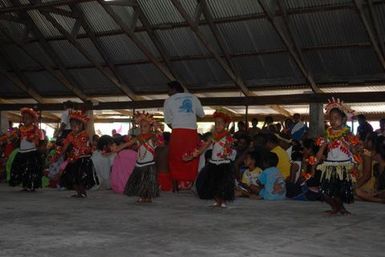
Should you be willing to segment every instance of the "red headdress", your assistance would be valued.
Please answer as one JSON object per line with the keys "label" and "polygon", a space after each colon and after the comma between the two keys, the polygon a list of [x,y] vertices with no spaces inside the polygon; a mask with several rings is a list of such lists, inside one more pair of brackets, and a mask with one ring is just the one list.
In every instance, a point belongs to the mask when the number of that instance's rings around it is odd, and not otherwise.
{"label": "red headdress", "polygon": [[137,111],[134,115],[134,117],[135,123],[139,124],[143,121],[146,121],[150,123],[150,124],[154,124],[155,123],[155,119],[152,117],[154,116],[144,111],[142,112]]}
{"label": "red headdress", "polygon": [[80,121],[85,124],[86,123],[89,121],[89,117],[83,112],[79,111],[71,111],[70,114],[70,120],[72,119]]}
{"label": "red headdress", "polygon": [[328,101],[328,103],[325,108],[326,114],[329,114],[332,109],[338,109],[346,114],[346,115],[350,120],[354,115],[354,110],[353,110],[341,100],[339,98],[335,99],[333,96],[331,100],[330,98]]}
{"label": "red headdress", "polygon": [[32,108],[25,107],[20,109],[21,114],[26,113],[30,114],[33,117],[34,121],[37,121],[39,117],[39,115],[37,111],[36,111]]}
{"label": "red headdress", "polygon": [[213,116],[214,120],[216,118],[222,118],[225,122],[226,123],[230,123],[231,121],[231,116],[230,112],[222,108],[217,109],[214,113]]}

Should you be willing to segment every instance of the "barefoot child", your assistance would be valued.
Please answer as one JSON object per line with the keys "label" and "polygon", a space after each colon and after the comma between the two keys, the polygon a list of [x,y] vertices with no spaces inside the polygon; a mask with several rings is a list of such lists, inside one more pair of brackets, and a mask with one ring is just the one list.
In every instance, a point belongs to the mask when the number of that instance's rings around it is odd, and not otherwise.
{"label": "barefoot child", "polygon": [[343,203],[352,203],[354,198],[353,187],[354,178],[352,175],[352,171],[354,164],[358,158],[354,155],[355,149],[359,142],[358,138],[352,135],[349,128],[346,125],[347,117],[354,112],[339,99],[335,100],[334,98],[326,105],[326,114],[329,115],[330,126],[326,131],[326,137],[317,139],[320,149],[317,155],[317,160],[320,160],[325,150],[327,151],[326,160],[316,168],[322,171],[321,180],[321,192],[323,193],[325,201],[331,206],[332,210],[328,211],[329,214],[334,215],[339,213],[343,215],[351,214],[345,209]]}
{"label": "barefoot child", "polygon": [[185,154],[183,158],[186,161],[199,157],[207,148],[212,147],[212,154],[208,165],[209,186],[212,191],[215,200],[214,207],[219,207],[226,208],[226,200],[233,200],[234,196],[234,178],[231,163],[231,159],[235,156],[235,152],[231,148],[233,140],[228,131],[227,128],[231,120],[230,117],[225,110],[217,110],[213,115],[215,123],[214,131],[212,137],[201,147],[190,154]]}
{"label": "barefoot child", "polygon": [[137,203],[148,203],[152,202],[152,198],[159,196],[159,187],[157,181],[157,174],[155,162],[155,150],[160,141],[158,135],[152,131],[154,131],[155,121],[151,114],[137,112],[135,116],[135,122],[140,126],[140,135],[126,143],[125,146],[130,146],[134,144],[138,145],[136,165],[125,186],[125,194],[129,196],[139,196]]}
{"label": "barefoot child", "polygon": [[20,142],[20,148],[17,154],[12,165],[10,181],[10,186],[16,186],[22,183],[23,191],[33,192],[42,186],[42,162],[41,157],[37,150],[37,148],[41,136],[41,132],[37,125],[38,113],[31,108],[21,108],[22,124],[19,130]]}
{"label": "barefoot child", "polygon": [[64,171],[62,178],[64,186],[69,189],[72,188],[76,190],[76,194],[71,197],[78,198],[86,198],[87,196],[86,189],[92,188],[96,183],[94,168],[91,158],[91,151],[92,151],[88,133],[86,131],[86,125],[89,119],[86,115],[79,111],[79,112],[73,111],[75,112],[70,112],[70,119],[71,131],[64,140],[64,144],[62,152],[65,153],[68,151],[67,158],[68,163]]}

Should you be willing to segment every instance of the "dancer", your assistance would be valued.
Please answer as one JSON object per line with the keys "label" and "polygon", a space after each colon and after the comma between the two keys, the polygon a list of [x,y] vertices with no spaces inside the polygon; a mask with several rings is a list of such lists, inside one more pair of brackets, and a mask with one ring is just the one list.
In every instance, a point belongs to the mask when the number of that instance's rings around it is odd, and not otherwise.
{"label": "dancer", "polygon": [[234,174],[231,160],[234,160],[235,154],[231,147],[232,147],[233,140],[227,129],[231,119],[227,111],[223,110],[217,110],[213,115],[215,123],[214,131],[211,139],[204,143],[200,148],[195,150],[191,153],[187,153],[182,157],[186,161],[190,161],[200,156],[207,148],[212,147],[212,153],[208,165],[209,187],[213,194],[215,202],[212,207],[219,207],[226,208],[226,200],[234,200]]}
{"label": "dancer", "polygon": [[21,108],[22,124],[19,129],[20,145],[19,151],[16,155],[12,165],[9,184],[12,186],[16,186],[22,183],[23,191],[33,192],[42,186],[42,164],[41,155],[38,153],[37,148],[41,136],[41,132],[37,125],[38,117],[38,113],[31,108]]}
{"label": "dancer", "polygon": [[68,163],[61,178],[63,185],[68,189],[73,189],[77,192],[71,197],[78,198],[86,198],[87,196],[86,190],[92,188],[97,182],[94,167],[91,158],[91,151],[92,151],[88,133],[86,131],[86,125],[89,119],[86,114],[79,111],[72,111],[70,115],[71,132],[69,133],[64,141],[64,145],[62,150],[63,154],[67,152],[67,159]]}
{"label": "dancer", "polygon": [[338,214],[347,215],[351,214],[345,208],[343,203],[352,203],[354,199],[353,186],[355,179],[352,173],[355,163],[359,161],[359,157],[355,154],[359,139],[350,132],[350,128],[346,126],[347,117],[353,115],[353,111],[341,101],[333,98],[327,105],[325,109],[326,113],[329,117],[331,127],[326,130],[326,137],[317,139],[317,144],[321,147],[316,157],[319,161],[324,153],[327,149],[327,156],[325,161],[317,167],[322,172],[321,177],[321,190],[324,196],[325,201],[330,205],[332,209],[326,212],[332,215]]}
{"label": "dancer", "polygon": [[125,194],[129,196],[138,196],[137,203],[150,203],[154,197],[159,196],[159,187],[157,181],[157,175],[155,161],[155,149],[161,142],[158,134],[154,133],[156,127],[154,118],[149,114],[144,112],[142,113],[137,112],[135,116],[135,122],[140,126],[140,135],[132,139],[124,145],[127,147],[134,144],[138,145],[136,165],[132,173],[127,182],[125,189]]}

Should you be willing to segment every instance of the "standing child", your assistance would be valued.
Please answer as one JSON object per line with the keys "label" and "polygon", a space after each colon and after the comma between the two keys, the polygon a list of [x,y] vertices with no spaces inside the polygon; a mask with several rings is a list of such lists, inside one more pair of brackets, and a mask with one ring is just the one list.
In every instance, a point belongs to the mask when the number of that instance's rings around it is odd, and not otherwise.
{"label": "standing child", "polygon": [[38,113],[31,108],[21,108],[22,124],[19,129],[20,143],[20,147],[19,151],[15,157],[11,170],[10,186],[16,186],[22,183],[23,191],[34,192],[36,188],[40,188],[42,185],[42,162],[40,154],[38,153],[37,148],[41,136],[41,132],[37,125]]}
{"label": "standing child", "polygon": [[184,155],[183,160],[188,161],[200,156],[207,148],[212,147],[212,153],[208,165],[209,187],[212,191],[215,202],[212,207],[219,207],[226,208],[226,200],[234,200],[234,180],[233,169],[231,161],[235,156],[235,152],[231,148],[233,140],[228,131],[227,128],[231,120],[229,114],[224,110],[217,110],[213,115],[215,123],[214,131],[211,139],[209,140],[198,149],[196,149],[193,153]]}
{"label": "standing child", "polygon": [[325,150],[327,151],[326,160],[316,168],[322,171],[321,178],[321,192],[323,193],[325,201],[331,206],[332,210],[328,211],[329,214],[334,215],[339,213],[343,215],[351,214],[345,209],[343,203],[352,203],[354,199],[353,188],[354,177],[352,175],[354,164],[358,159],[354,154],[356,145],[358,147],[359,139],[351,134],[350,128],[345,125],[349,114],[350,115],[354,112],[341,101],[333,98],[327,105],[325,109],[330,121],[330,126],[326,131],[326,137],[317,139],[317,144],[321,147],[317,155],[317,160],[320,160]]}
{"label": "standing child", "polygon": [[138,145],[136,165],[132,173],[127,182],[125,189],[125,193],[129,196],[139,196],[137,203],[148,203],[152,202],[152,198],[159,196],[159,187],[157,181],[157,174],[155,162],[155,150],[160,141],[156,133],[153,132],[155,121],[151,115],[147,113],[141,113],[137,112],[135,116],[135,122],[140,126],[140,135],[125,144],[127,147],[136,143]]}
{"label": "standing child", "polygon": [[68,163],[64,170],[64,174],[62,177],[64,186],[67,188],[73,188],[77,193],[71,197],[78,198],[86,198],[87,196],[86,189],[92,188],[96,183],[96,178],[91,156],[92,151],[88,133],[86,131],[86,125],[89,119],[85,113],[75,111],[70,113],[70,119],[71,131],[64,140],[63,153],[67,152],[67,159]]}

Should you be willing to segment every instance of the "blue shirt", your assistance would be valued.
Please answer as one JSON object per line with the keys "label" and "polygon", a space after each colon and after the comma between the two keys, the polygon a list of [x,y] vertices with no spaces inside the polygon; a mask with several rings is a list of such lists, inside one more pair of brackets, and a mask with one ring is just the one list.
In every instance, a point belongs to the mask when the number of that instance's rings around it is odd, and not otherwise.
{"label": "blue shirt", "polygon": [[265,200],[284,200],[286,197],[286,190],[284,178],[282,174],[280,172],[276,167],[271,167],[262,171],[258,178],[259,182],[265,187],[260,191],[259,195]]}

